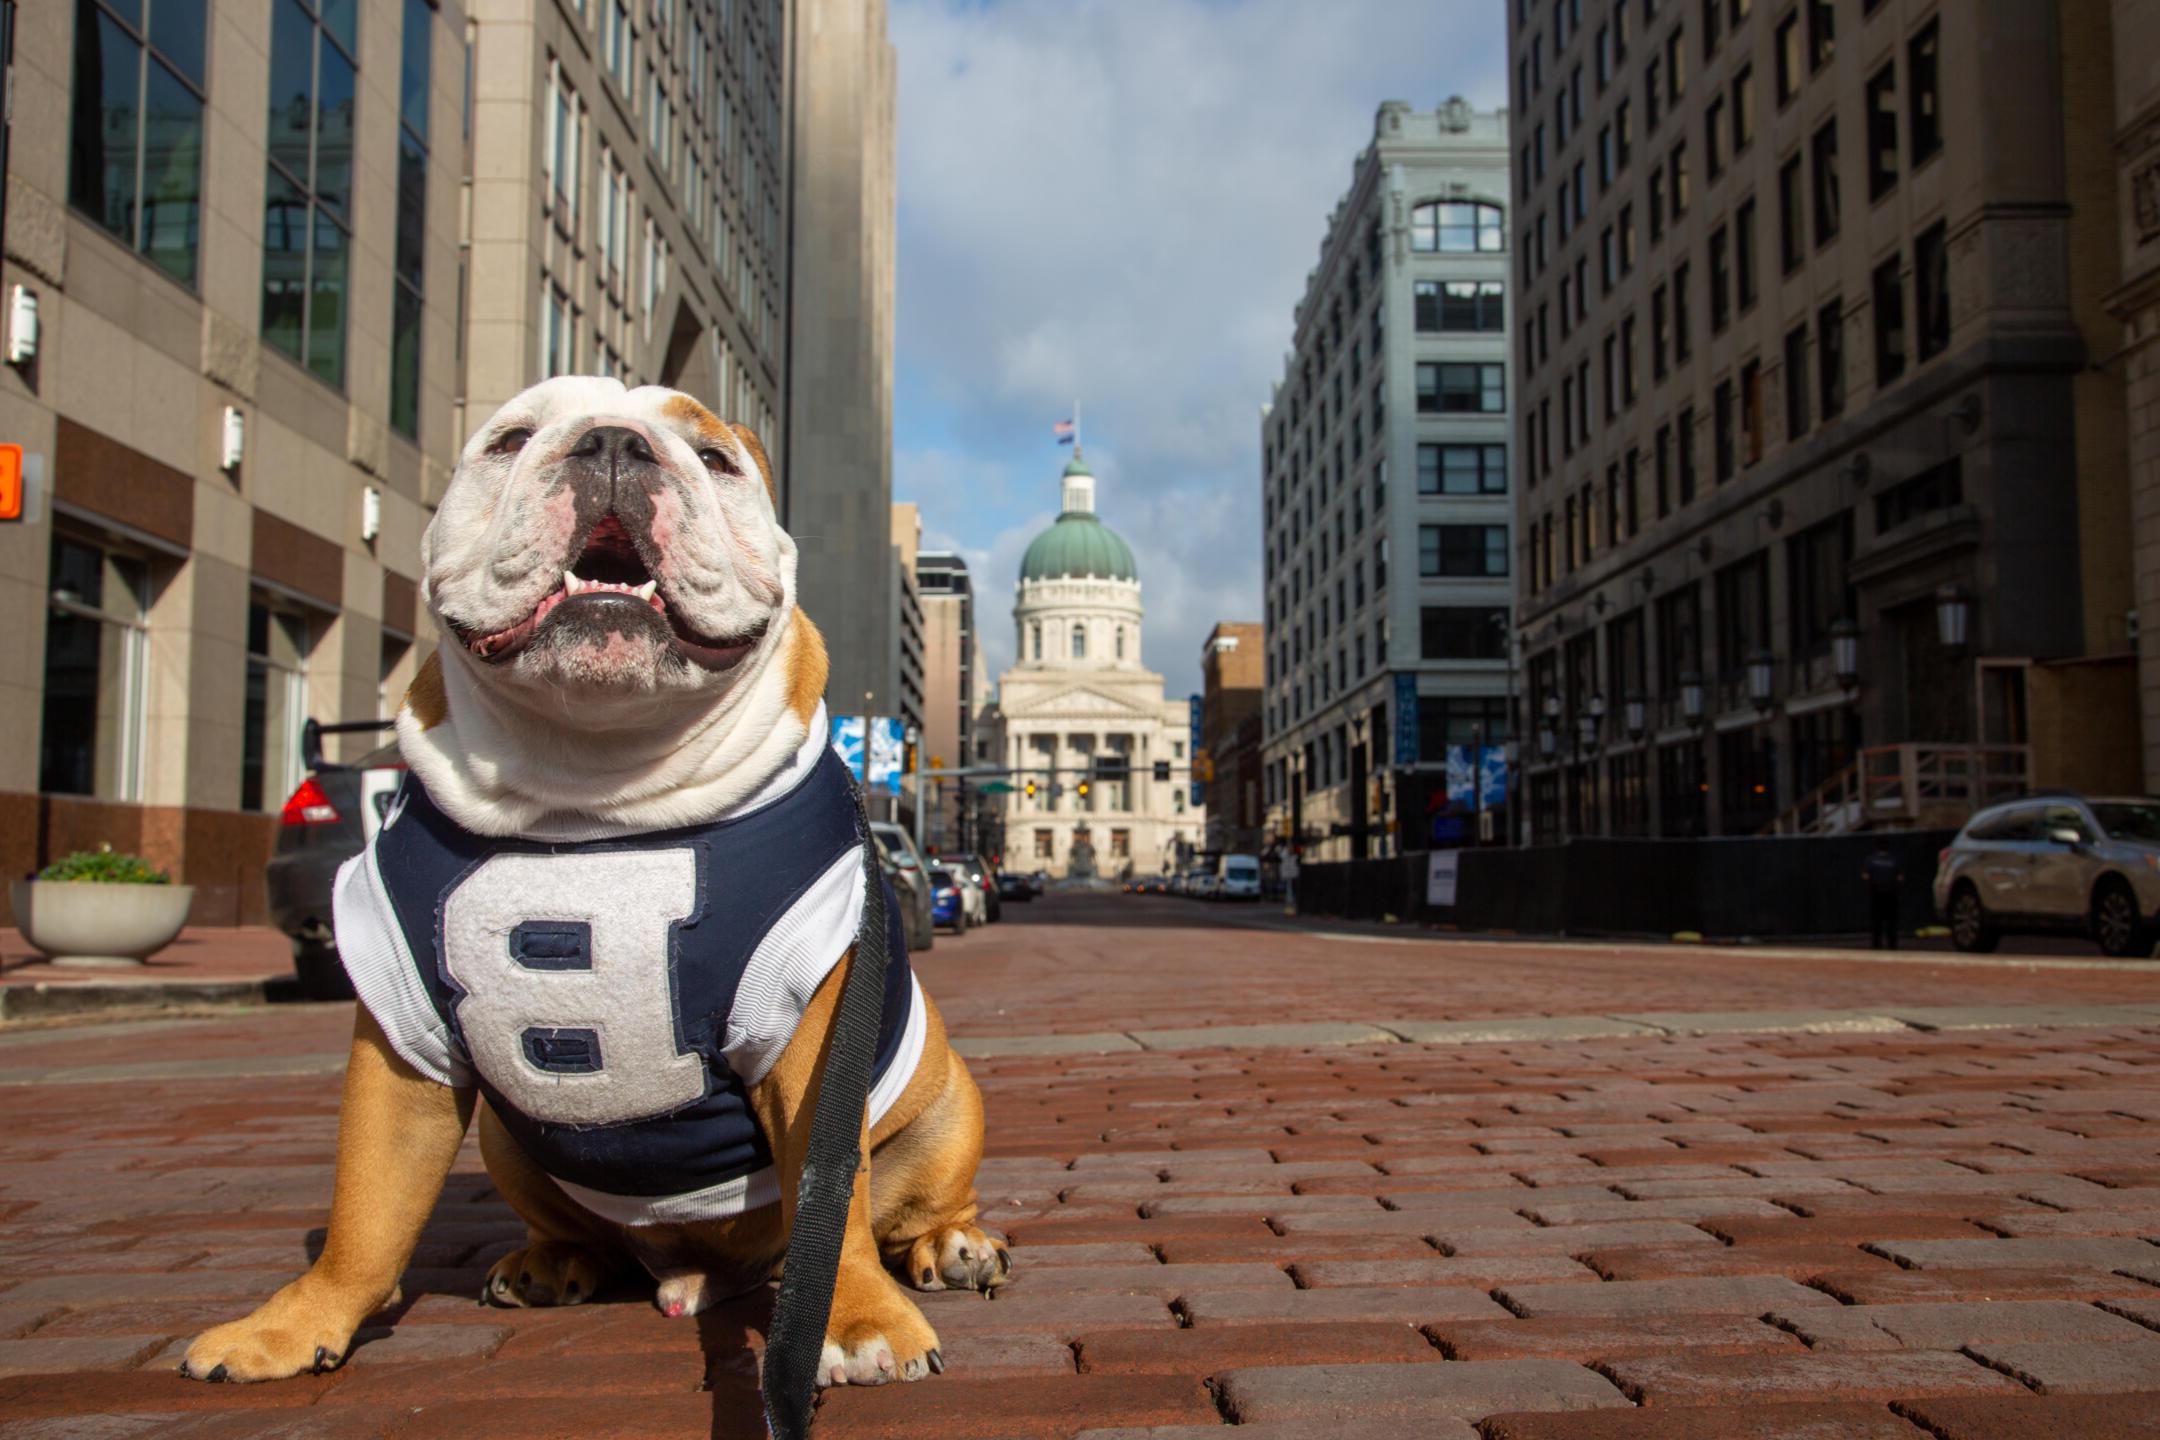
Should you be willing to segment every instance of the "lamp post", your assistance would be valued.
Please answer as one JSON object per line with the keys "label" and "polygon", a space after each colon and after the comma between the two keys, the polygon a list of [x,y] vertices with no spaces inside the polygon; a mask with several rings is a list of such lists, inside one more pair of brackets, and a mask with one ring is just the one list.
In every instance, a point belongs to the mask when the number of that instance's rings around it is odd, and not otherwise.
{"label": "lamp post", "polygon": [[1680,674],[1680,695],[1683,717],[1690,726],[1700,726],[1705,720],[1705,697],[1703,680],[1700,672],[1689,668]]}
{"label": "lamp post", "polygon": [[914,808],[913,827],[915,848],[918,854],[924,853],[925,826],[925,778],[919,750],[920,733],[918,727],[911,724],[904,730],[904,741],[913,763],[914,777]]}
{"label": "lamp post", "polygon": [[1639,693],[1630,693],[1624,703],[1624,720],[1625,728],[1630,739],[1639,742],[1647,729],[1647,704],[1644,696]]}
{"label": "lamp post", "polygon": [[1758,647],[1749,654],[1746,664],[1746,681],[1750,700],[1758,711],[1766,713],[1775,707],[1775,658],[1767,648]]}
{"label": "lamp post", "polygon": [[1941,587],[1935,592],[1939,639],[1944,648],[1954,652],[1963,652],[1968,642],[1971,603],[1969,594],[1962,585],[1951,583]]}
{"label": "lamp post", "polygon": [[1606,713],[1606,703],[1601,693],[1595,693],[1587,700],[1585,714],[1578,719],[1578,731],[1581,751],[1594,752],[1598,747],[1603,719]]}
{"label": "lamp post", "polygon": [[1840,689],[1849,692],[1855,690],[1859,682],[1859,653],[1860,629],[1850,617],[1842,617],[1831,626],[1831,645],[1834,674]]}

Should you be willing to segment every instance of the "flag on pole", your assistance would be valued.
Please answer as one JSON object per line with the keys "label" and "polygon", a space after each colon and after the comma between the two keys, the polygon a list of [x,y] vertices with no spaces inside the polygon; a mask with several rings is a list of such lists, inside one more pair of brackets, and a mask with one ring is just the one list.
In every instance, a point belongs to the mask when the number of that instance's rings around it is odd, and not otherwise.
{"label": "flag on pole", "polygon": [[1056,443],[1061,445],[1074,443],[1076,429],[1074,422],[1070,420],[1062,420],[1055,423],[1053,429]]}

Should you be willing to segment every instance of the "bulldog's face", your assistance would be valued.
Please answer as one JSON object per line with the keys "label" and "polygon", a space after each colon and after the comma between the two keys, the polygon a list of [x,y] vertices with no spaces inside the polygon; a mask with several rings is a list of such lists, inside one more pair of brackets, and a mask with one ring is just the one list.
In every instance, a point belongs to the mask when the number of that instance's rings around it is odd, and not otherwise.
{"label": "bulldog's face", "polygon": [[471,437],[426,537],[423,556],[429,605],[487,682],[563,692],[568,700],[724,689],[788,604],[794,546],[777,524],[763,449],[749,429],[725,424],[688,395],[652,386],[629,390],[609,378],[557,377],[514,397]]}

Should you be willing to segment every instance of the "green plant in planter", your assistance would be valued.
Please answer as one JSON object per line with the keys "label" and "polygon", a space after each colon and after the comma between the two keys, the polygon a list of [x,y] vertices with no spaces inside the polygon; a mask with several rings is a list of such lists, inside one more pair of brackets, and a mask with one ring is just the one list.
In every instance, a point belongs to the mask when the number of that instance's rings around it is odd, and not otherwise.
{"label": "green plant in planter", "polygon": [[63,857],[44,868],[37,875],[38,880],[85,883],[163,885],[170,884],[169,874],[153,868],[139,856],[115,852],[109,844],[102,844],[97,851],[77,851]]}

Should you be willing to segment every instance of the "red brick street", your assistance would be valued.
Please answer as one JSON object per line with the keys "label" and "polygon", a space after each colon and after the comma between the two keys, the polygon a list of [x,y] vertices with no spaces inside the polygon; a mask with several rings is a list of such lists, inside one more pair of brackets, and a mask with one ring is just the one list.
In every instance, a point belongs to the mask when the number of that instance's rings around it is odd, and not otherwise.
{"label": "red brick street", "polygon": [[[1014,1243],[1015,1279],[995,1302],[957,1293],[921,1297],[952,1369],[923,1383],[829,1394],[817,1430],[828,1437],[1191,1437],[1508,1437],[2160,1437],[2160,963],[2104,962],[2091,952],[1992,956],[1454,940],[1157,899],[1049,897],[919,958],[990,1106],[985,1213]],[[263,1386],[202,1386],[172,1373],[188,1336],[247,1309],[306,1264],[325,1222],[349,1005],[234,1009],[209,1016],[0,1028],[0,1438],[759,1436],[754,1376],[769,1297],[670,1322],[631,1286],[582,1308],[508,1312],[475,1304],[486,1267],[521,1238],[469,1145],[406,1278],[403,1297],[334,1373]]]}

